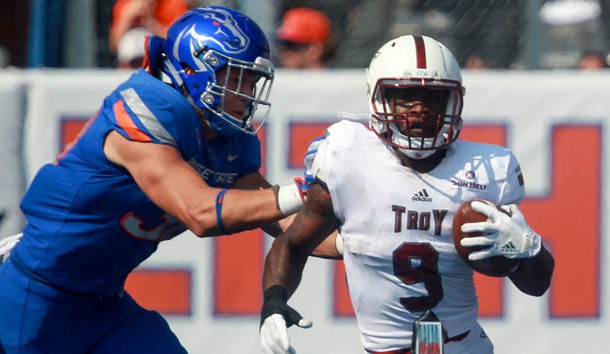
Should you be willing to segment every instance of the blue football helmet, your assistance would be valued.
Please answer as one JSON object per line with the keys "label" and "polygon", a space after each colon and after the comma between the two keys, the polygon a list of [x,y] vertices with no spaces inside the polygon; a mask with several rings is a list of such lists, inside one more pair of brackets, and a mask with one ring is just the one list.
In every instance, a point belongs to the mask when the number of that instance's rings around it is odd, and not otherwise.
{"label": "blue football helmet", "polygon": [[[211,128],[221,136],[228,136],[240,131],[252,135],[256,134],[268,115],[271,105],[268,100],[274,74],[273,64],[270,60],[270,51],[267,39],[260,27],[249,17],[235,10],[218,6],[211,6],[194,9],[186,13],[173,23],[168,30],[163,49],[164,60],[161,70],[171,79],[172,85],[184,95],[198,111],[206,117]],[[249,100],[249,106],[243,116],[233,116],[225,110],[224,101],[227,93]],[[258,79],[251,95],[242,92],[242,79],[247,72],[254,73]],[[239,82],[233,91],[226,86],[230,74],[236,70],[239,74]],[[263,110],[258,128],[253,128],[253,116],[262,106]],[[217,77],[218,70],[224,67],[228,68],[224,78]]]}

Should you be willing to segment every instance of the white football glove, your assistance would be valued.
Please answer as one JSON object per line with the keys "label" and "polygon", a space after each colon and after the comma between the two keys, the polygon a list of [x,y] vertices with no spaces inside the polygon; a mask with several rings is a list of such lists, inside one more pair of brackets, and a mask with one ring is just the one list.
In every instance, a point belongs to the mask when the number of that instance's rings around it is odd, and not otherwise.
{"label": "white football glove", "polygon": [[273,314],[265,319],[260,330],[260,336],[261,348],[265,354],[296,354],[296,350],[291,346],[286,322],[281,314]]}
{"label": "white football glove", "polygon": [[299,328],[308,328],[312,327],[312,322],[304,318],[295,310],[286,303],[287,297],[286,293],[283,287],[276,285],[265,291],[263,306],[261,312],[261,317],[262,321],[259,334],[261,347],[265,354],[296,354],[296,350],[290,345],[290,340],[288,334],[288,327],[296,324]]}
{"label": "white football glove", "polygon": [[488,217],[488,221],[472,223],[466,223],[461,226],[461,230],[468,233],[477,232],[481,232],[485,236],[469,237],[461,240],[462,246],[469,247],[481,246],[486,247],[479,251],[472,252],[469,256],[470,260],[474,261],[496,256],[502,256],[513,259],[534,257],[540,252],[542,244],[541,237],[534,231],[527,224],[523,215],[515,203],[500,207],[508,212],[510,216],[497,209],[496,206],[478,201],[473,201],[471,205],[473,209]]}
{"label": "white football glove", "polygon": [[0,258],[1,260],[2,256],[9,253],[19,241],[22,236],[22,233],[11,236],[10,236],[0,240]]}

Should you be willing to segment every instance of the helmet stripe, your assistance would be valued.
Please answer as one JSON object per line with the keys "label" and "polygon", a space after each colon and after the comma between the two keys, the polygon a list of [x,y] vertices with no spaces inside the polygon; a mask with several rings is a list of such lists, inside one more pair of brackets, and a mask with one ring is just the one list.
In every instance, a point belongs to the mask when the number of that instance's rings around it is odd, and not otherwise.
{"label": "helmet stripe", "polygon": [[427,68],[427,64],[425,47],[424,40],[421,35],[414,35],[413,37],[415,42],[416,52],[417,64],[417,68]]}

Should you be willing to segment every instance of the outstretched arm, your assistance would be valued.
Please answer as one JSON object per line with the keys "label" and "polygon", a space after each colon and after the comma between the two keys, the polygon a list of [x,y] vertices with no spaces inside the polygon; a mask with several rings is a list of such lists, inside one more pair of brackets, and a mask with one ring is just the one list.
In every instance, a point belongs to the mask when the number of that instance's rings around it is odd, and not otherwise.
{"label": "outstretched arm", "polygon": [[311,322],[303,319],[297,311],[288,306],[287,301],[300,283],[303,269],[310,253],[325,239],[327,235],[335,230],[339,224],[332,211],[332,205],[329,193],[319,184],[311,184],[309,190],[307,201],[304,207],[296,216],[295,220],[287,230],[276,238],[271,249],[266,258],[263,281],[264,293],[264,301],[261,313],[261,326],[260,333],[261,347],[266,354],[284,354],[295,353],[290,344],[287,328],[295,324],[303,328],[311,327]]}
{"label": "outstretched arm", "polygon": [[[272,186],[263,175],[258,172],[254,172],[238,179],[231,188],[237,189],[252,190],[263,190],[272,188]],[[274,237],[283,231],[286,230],[294,218],[294,214],[293,214],[285,218],[262,226],[262,228],[265,232]]]}
{"label": "outstretched arm", "polygon": [[308,257],[317,246],[325,240],[327,236],[337,229],[339,223],[333,213],[330,195],[320,184],[316,183],[311,185],[309,189],[307,202],[301,211],[297,213],[294,221],[287,230],[276,238],[266,258],[263,280],[263,286],[265,290],[274,285],[278,284],[286,288],[289,295],[293,293],[299,283],[304,266]]}
{"label": "outstretched arm", "polygon": [[[322,241],[314,250],[311,255],[316,257],[330,259],[341,259],[342,243],[341,237],[335,229],[331,234]],[[245,176],[237,180],[232,188],[240,189],[259,190],[271,188],[272,186],[258,171]],[[287,229],[293,221],[296,214],[292,214],[278,221],[263,226],[262,228],[265,232],[273,237],[275,237]],[[306,187],[301,187],[300,194],[305,194]]]}
{"label": "outstretched arm", "polygon": [[159,207],[176,218],[199,237],[213,236],[223,234],[223,230],[230,232],[237,232],[262,226],[278,220],[285,216],[279,208],[277,188],[258,190],[229,190],[223,194],[218,194],[224,190],[208,186],[198,173],[184,160],[177,149],[166,145],[130,141],[114,131],[107,135],[104,147],[104,151],[109,160],[123,167],[128,171],[145,194]]}

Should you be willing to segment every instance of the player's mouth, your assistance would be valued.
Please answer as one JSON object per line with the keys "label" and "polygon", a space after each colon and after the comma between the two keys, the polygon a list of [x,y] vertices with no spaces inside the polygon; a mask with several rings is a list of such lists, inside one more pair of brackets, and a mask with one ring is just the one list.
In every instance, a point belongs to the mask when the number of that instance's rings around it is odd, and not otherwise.
{"label": "player's mouth", "polygon": [[423,121],[422,121],[418,119],[416,120],[410,120],[410,121],[406,123],[406,128],[409,134],[409,135],[418,137],[424,135],[425,131],[426,131],[426,127]]}

